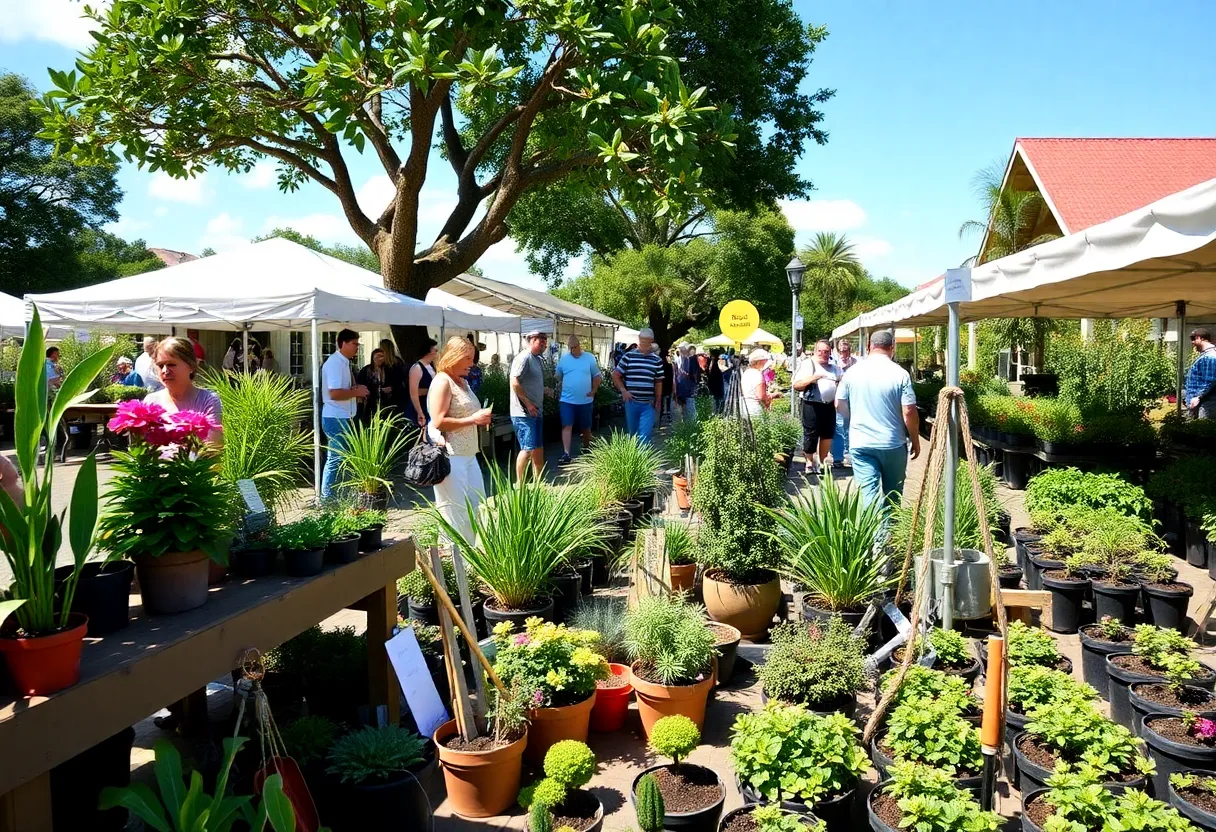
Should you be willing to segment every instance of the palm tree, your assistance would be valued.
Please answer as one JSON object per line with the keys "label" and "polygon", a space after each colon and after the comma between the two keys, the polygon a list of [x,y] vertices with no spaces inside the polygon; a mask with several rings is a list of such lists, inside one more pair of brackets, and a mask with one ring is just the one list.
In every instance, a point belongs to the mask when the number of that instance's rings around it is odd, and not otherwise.
{"label": "palm tree", "polygon": [[819,232],[811,245],[803,248],[799,253],[799,257],[806,266],[806,289],[821,299],[824,310],[829,318],[833,318],[840,310],[848,307],[852,301],[859,282],[864,274],[864,268],[847,236],[829,232]]}

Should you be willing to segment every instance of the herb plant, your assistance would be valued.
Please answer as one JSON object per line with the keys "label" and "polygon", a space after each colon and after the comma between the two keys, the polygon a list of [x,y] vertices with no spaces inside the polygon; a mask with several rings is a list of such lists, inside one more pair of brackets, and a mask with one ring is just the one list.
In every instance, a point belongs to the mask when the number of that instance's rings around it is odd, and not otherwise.
{"label": "herb plant", "polygon": [[757,832],[825,832],[827,823],[819,819],[814,825],[806,815],[788,811],[777,805],[757,805],[752,809],[751,816],[756,825]]}
{"label": "herb plant", "polygon": [[[909,666],[900,689],[891,703],[892,710],[901,705],[923,699],[950,703],[957,713],[961,713],[970,705],[974,705],[975,701],[966,682],[961,676],[949,674],[917,664]],[[897,669],[892,669],[883,676],[881,686],[884,692],[898,673]]]}
{"label": "herb plant", "polygon": [[1055,668],[1060,662],[1061,657],[1053,637],[1043,629],[1030,627],[1018,620],[1009,622],[1007,630],[1007,640],[1008,660],[1011,665],[1037,665],[1051,668]]}
{"label": "herb plant", "polygon": [[527,620],[524,633],[515,633],[512,622],[504,621],[496,625],[493,632],[496,649],[495,671],[508,686],[531,697],[532,707],[555,707],[575,704],[585,700],[595,692],[596,681],[608,678],[607,662],[592,647],[600,637],[595,631],[568,629],[564,624],[556,624],[533,617]]}
{"label": "herb plant", "polygon": [[852,628],[837,616],[827,622],[788,622],[775,626],[771,632],[771,646],[764,664],[759,666],[757,673],[768,696],[782,702],[812,706],[831,703],[843,697],[854,695],[866,685],[864,641],[853,636]]}
{"label": "herb plant", "polygon": [[1009,707],[1023,714],[1029,714],[1035,709],[1043,706],[1068,708],[1089,707],[1089,703],[1097,698],[1097,691],[1085,683],[1076,681],[1070,675],[1057,670],[1034,665],[1020,665],[1010,667],[1007,694],[1007,702]]}
{"label": "herb plant", "polygon": [[1216,796],[1216,777],[1200,776],[1190,772],[1175,772],[1170,775],[1169,781],[1175,790],[1192,789]]}
{"label": "herb plant", "polygon": [[1152,763],[1140,754],[1138,742],[1129,730],[1103,716],[1090,706],[1077,703],[1070,707],[1040,707],[1034,710],[1025,730],[1053,751],[1062,762],[1070,764],[1084,764],[1102,775],[1145,774],[1152,770]]}
{"label": "herb plant", "polygon": [[887,770],[892,782],[885,787],[885,793],[896,800],[903,815],[899,828],[925,832],[996,832],[1003,820],[995,813],[983,811],[971,793],[958,787],[952,774],[944,770],[909,761],[897,761]]}
{"label": "herb plant", "polygon": [[[422,606],[428,606],[436,603],[433,588],[422,569],[415,569],[397,580],[397,590],[399,594],[408,596],[415,605]],[[455,599],[459,598],[459,593],[454,564],[450,558],[441,558],[445,586],[449,597]]]}
{"label": "herb plant", "polygon": [[330,750],[328,771],[344,783],[359,784],[382,783],[392,780],[399,774],[425,761],[426,741],[419,735],[395,725],[387,725],[382,727],[366,727],[352,732],[339,739]]}
{"label": "herb plant", "polygon": [[1064,772],[1054,773],[1047,781],[1048,790],[1042,798],[1055,809],[1044,823],[1044,832],[1115,832],[1119,830],[1136,830],[1140,832],[1196,832],[1195,828],[1174,809],[1136,789],[1128,789],[1118,795],[1098,782],[1091,772]]}
{"label": "herb plant", "polygon": [[970,665],[974,661],[967,648],[967,643],[961,634],[953,630],[944,630],[940,628],[934,628],[929,633],[929,641],[936,653],[938,662],[951,667],[962,667]]}
{"label": "herb plant", "polygon": [[308,715],[300,718],[291,723],[282,733],[284,744],[288,752],[299,764],[303,765],[324,759],[333,745],[338,732],[338,725],[331,720],[324,717]]}
{"label": "herb plant", "polygon": [[1146,521],[1152,519],[1152,504],[1142,488],[1128,482],[1117,474],[1087,473],[1071,467],[1047,469],[1031,478],[1025,494],[1025,508],[1030,512],[1045,510],[1049,511],[1071,506],[1084,506],[1097,509],[1110,508],[1127,517],[1138,517]]}
{"label": "herb plant", "polygon": [[328,525],[321,515],[313,514],[304,516],[292,522],[274,527],[270,538],[284,551],[304,551],[313,550],[325,546],[330,540]]}
{"label": "herb plant", "polygon": [[664,686],[696,684],[709,674],[715,647],[715,636],[707,626],[703,608],[684,599],[666,596],[639,599],[636,606],[624,615],[625,638],[624,646],[631,660],[654,673]]}
{"label": "herb plant", "polygon": [[686,716],[677,714],[663,717],[654,723],[649,741],[650,748],[658,755],[670,758],[677,767],[692,752],[701,741],[700,731],[692,720]]}
{"label": "herb plant", "polygon": [[954,702],[937,700],[917,700],[900,705],[890,714],[885,741],[893,759],[920,762],[955,773],[963,772],[974,774],[980,771],[983,763],[978,730],[960,716]]}
{"label": "herb plant", "polygon": [[1191,651],[1196,650],[1198,646],[1195,642],[1172,629],[1159,628],[1147,623],[1135,626],[1133,642],[1133,652],[1152,668],[1164,674],[1172,670],[1177,674],[1187,673],[1189,678],[1194,678],[1201,670],[1199,663],[1190,657]]}

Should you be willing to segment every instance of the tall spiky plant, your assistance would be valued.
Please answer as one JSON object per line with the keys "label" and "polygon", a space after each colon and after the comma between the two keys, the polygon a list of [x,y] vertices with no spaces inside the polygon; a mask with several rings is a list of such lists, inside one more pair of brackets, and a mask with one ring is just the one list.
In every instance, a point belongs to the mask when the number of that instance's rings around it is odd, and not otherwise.
{"label": "tall spiky plant", "polygon": [[402,417],[378,411],[366,422],[357,422],[344,436],[342,449],[330,449],[340,457],[339,474],[346,487],[355,490],[358,495],[369,499],[383,492],[392,493],[392,471],[406,453],[417,435],[417,431],[407,430]]}
{"label": "tall spiky plant", "polygon": [[663,466],[663,456],[648,443],[635,436],[615,431],[610,437],[595,440],[587,451],[575,463],[574,470],[579,476],[597,484],[600,488],[605,502],[618,503],[634,499],[645,492],[654,489],[658,484],[658,472]]}

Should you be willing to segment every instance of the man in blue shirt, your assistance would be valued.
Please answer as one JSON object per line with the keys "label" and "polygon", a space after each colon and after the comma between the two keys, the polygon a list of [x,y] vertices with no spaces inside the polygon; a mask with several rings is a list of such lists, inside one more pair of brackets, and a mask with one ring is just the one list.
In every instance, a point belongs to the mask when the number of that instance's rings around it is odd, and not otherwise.
{"label": "man in blue shirt", "polygon": [[908,458],[907,443],[911,440],[911,458],[915,459],[920,453],[919,420],[914,393],[908,373],[892,360],[895,347],[894,336],[889,330],[873,333],[870,340],[870,353],[843,376],[836,393],[836,408],[849,423],[849,441],[854,477],[866,503],[902,496]]}
{"label": "man in blue shirt", "polygon": [[1216,347],[1213,343],[1211,331],[1206,328],[1197,328],[1191,332],[1190,339],[1193,347],[1199,354],[1190,367],[1186,377],[1184,391],[1186,405],[1194,419],[1210,419],[1216,411]]}
{"label": "man in blue shirt", "polygon": [[593,354],[583,351],[580,340],[577,336],[571,335],[568,340],[569,351],[560,358],[555,367],[564,452],[559,461],[560,466],[571,462],[570,454],[573,431],[578,430],[582,438],[584,452],[590,444],[594,400],[602,379],[601,371]]}

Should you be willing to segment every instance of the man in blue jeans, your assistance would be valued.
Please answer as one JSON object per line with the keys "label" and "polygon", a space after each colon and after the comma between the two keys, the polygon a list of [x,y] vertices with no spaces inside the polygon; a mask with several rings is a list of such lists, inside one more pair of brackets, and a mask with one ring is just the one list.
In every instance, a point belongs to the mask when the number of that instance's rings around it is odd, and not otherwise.
{"label": "man in blue jeans", "polygon": [[639,332],[638,347],[622,355],[612,375],[613,383],[622,394],[628,433],[649,443],[658,417],[658,409],[661,405],[664,365],[662,358],[657,352],[653,352],[654,332],[647,327]]}
{"label": "man in blue jeans", "polygon": [[543,365],[540,356],[545,352],[548,341],[548,333],[540,330],[534,330],[524,335],[524,348],[512,360],[509,373],[510,387],[510,414],[520,451],[516,460],[517,481],[522,481],[529,463],[538,479],[542,474],[544,463],[543,428],[543,415],[544,397],[552,392],[544,386]]}
{"label": "man in blue jeans", "polygon": [[907,442],[911,440],[911,458],[917,458],[920,452],[919,419],[909,373],[893,361],[895,343],[893,333],[885,330],[874,333],[870,340],[870,353],[843,376],[836,393],[836,409],[849,422],[849,445],[854,477],[867,504],[902,496],[908,458]]}
{"label": "man in blue jeans", "polygon": [[366,397],[368,393],[367,386],[356,384],[351,364],[358,352],[359,342],[358,333],[344,328],[337,335],[337,350],[328,357],[321,368],[322,408],[322,427],[328,439],[328,452],[321,480],[321,499],[331,498],[337,480],[341,455],[345,448],[345,438],[353,423],[357,407],[357,400]]}

